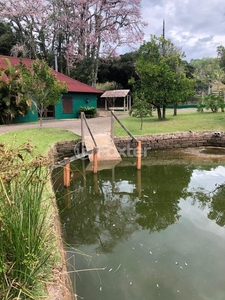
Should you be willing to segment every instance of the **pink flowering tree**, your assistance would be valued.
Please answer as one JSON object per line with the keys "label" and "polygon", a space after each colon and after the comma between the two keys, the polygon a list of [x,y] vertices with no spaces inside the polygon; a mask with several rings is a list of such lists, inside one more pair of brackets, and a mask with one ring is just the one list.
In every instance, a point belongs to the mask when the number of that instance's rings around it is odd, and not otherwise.
{"label": "pink flowering tree", "polygon": [[0,16],[1,20],[10,21],[12,27],[17,39],[17,45],[13,47],[12,52],[15,56],[22,53],[23,56],[35,59],[41,53],[44,57],[47,50],[51,45],[50,33],[51,31],[51,22],[49,18],[51,14],[51,5],[47,1],[41,0],[21,0],[23,1],[15,0],[0,0]]}
{"label": "pink flowering tree", "polygon": [[62,62],[66,60],[66,73],[68,74],[71,69],[75,67],[77,61],[86,58],[90,59],[91,63],[90,69],[93,86],[95,86],[100,57],[111,57],[117,55],[117,49],[124,45],[131,46],[143,40],[143,30],[146,25],[141,19],[141,0],[76,0],[78,1],[70,0],[0,0],[0,20],[10,21],[17,35],[18,43],[14,50],[15,55],[22,52],[24,56],[32,58],[40,57],[46,59],[51,59],[53,67],[53,59],[54,51],[57,50],[59,62],[59,70],[63,71]]}

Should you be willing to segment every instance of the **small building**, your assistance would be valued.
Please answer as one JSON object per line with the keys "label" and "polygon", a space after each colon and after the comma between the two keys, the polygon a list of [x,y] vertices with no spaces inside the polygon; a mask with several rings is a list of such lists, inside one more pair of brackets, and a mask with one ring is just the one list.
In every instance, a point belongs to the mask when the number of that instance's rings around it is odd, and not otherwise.
{"label": "small building", "polygon": [[[67,93],[63,95],[58,104],[54,106],[49,106],[44,115],[43,118],[67,119],[72,118],[78,118],[78,109],[80,106],[93,107],[97,108],[97,99],[102,93],[102,91],[96,89],[86,84],[80,82],[67,76],[52,69],[52,71],[56,76],[60,82],[65,82],[68,89]],[[29,69],[31,64],[34,60],[23,58],[19,58],[7,56],[0,55],[0,68],[7,68],[8,66],[5,58],[9,59],[13,66],[19,65],[21,60]],[[38,121],[38,115],[37,110],[33,106],[33,112],[29,111],[25,116],[19,115],[14,120],[15,123]]]}
{"label": "small building", "polygon": [[129,111],[131,108],[131,99],[130,90],[123,89],[125,90],[109,90],[104,92],[100,97],[102,99],[104,99],[104,104],[105,110],[109,110],[107,109],[114,110],[118,110]]}

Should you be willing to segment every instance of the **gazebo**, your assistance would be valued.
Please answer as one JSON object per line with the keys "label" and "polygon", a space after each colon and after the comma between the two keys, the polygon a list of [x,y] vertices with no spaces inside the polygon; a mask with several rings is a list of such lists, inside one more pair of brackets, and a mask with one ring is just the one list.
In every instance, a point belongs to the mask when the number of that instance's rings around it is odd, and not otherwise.
{"label": "gazebo", "polygon": [[114,110],[118,110],[129,111],[131,108],[131,99],[130,90],[124,90],[126,89],[122,90],[110,90],[103,93],[100,97],[105,99],[105,110],[109,110],[107,109]]}

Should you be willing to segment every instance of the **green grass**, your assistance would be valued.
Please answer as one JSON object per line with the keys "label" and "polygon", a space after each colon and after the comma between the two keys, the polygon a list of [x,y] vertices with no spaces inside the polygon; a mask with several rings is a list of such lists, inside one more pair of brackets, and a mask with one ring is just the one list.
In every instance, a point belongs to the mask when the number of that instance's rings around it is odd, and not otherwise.
{"label": "green grass", "polygon": [[50,128],[42,128],[41,130],[37,128],[35,129],[27,129],[9,132],[0,135],[0,143],[12,144],[15,143],[19,145],[24,143],[28,141],[29,139],[29,143],[33,146],[36,147],[35,152],[37,154],[46,154],[49,149],[51,145],[58,141],[73,140],[77,139],[80,137],[79,136],[69,131],[60,129]]}
{"label": "green grass", "polygon": [[[153,117],[144,118],[142,131],[140,128],[140,119],[133,117],[125,117],[121,119],[122,122],[133,135],[161,134],[166,133],[170,133],[192,131],[225,131],[225,113],[220,112],[214,113],[209,112],[199,113],[195,112],[181,113],[176,116],[172,116],[172,110],[167,110],[166,120],[160,121],[159,122],[155,111]],[[127,134],[117,122],[115,122],[115,136],[126,136]]]}

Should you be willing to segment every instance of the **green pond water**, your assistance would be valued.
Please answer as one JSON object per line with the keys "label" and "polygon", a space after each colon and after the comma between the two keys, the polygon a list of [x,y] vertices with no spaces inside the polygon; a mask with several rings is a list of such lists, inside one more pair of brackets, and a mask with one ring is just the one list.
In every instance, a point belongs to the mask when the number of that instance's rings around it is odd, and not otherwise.
{"label": "green pond water", "polygon": [[63,232],[68,259],[68,268],[74,289],[79,299],[96,300],[162,300],[225,300],[225,159],[223,153],[213,153],[212,149],[200,149],[197,154],[191,151],[165,151],[151,152],[143,160],[142,171],[136,171],[135,160],[131,158],[125,159],[114,167],[101,170],[94,176],[87,161],[79,161],[71,165],[72,175],[71,188],[64,188],[62,184],[62,169],[55,170],[54,179]]}

